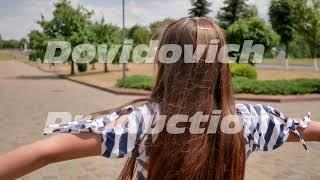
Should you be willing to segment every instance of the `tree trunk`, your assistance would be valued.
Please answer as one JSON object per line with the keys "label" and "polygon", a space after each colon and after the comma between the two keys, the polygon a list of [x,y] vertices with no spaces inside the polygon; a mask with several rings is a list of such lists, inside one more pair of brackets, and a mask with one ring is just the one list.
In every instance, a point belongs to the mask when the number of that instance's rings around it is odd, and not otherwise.
{"label": "tree trunk", "polygon": [[289,44],[286,44],[285,55],[285,69],[288,70],[289,68],[289,62],[288,64],[289,58],[288,60],[289,56],[288,58],[289,50]]}
{"label": "tree trunk", "polygon": [[96,70],[95,63],[92,63],[91,70]]}
{"label": "tree trunk", "polygon": [[70,60],[71,62],[71,71],[70,75],[74,75],[75,73],[74,67],[74,63],[72,59]]}
{"label": "tree trunk", "polygon": [[107,63],[104,63],[104,72],[110,72],[108,70]]}
{"label": "tree trunk", "polygon": [[317,60],[317,53],[316,55],[317,51],[316,53],[316,47],[315,47],[312,54],[313,62],[315,70],[315,71],[319,71]]}

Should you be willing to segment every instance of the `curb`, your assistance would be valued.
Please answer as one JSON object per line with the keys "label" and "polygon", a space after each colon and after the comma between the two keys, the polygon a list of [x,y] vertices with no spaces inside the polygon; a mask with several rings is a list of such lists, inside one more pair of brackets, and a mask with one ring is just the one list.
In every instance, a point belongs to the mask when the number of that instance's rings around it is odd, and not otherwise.
{"label": "curb", "polygon": [[142,91],[129,89],[123,88],[114,88],[104,87],[100,86],[85,82],[73,79],[68,77],[64,75],[58,75],[57,73],[57,76],[63,79],[64,79],[80,84],[84,85],[101,90],[118,95],[127,95],[144,96],[150,96],[151,94],[151,92],[147,91]]}
{"label": "curb", "polygon": [[[291,102],[312,101],[320,101],[320,94],[316,94],[296,95],[286,95],[288,96],[280,95],[262,95],[242,94],[235,94],[235,100],[244,101],[258,101],[271,102],[278,103]],[[58,78],[64,79],[83,85],[94,88],[111,93],[115,94],[116,95],[123,95],[144,96],[151,96],[151,91],[139,90],[122,88],[118,88],[104,87],[85,82],[77,80],[70,78],[65,75],[60,75],[55,72],[45,70],[36,65],[31,63],[27,61],[19,61],[36,68],[44,72],[50,73],[54,73]]]}

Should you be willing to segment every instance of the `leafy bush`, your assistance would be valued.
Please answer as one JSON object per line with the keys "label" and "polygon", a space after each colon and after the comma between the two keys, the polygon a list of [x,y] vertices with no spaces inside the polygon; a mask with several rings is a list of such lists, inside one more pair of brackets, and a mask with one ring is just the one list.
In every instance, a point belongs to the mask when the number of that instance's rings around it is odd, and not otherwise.
{"label": "leafy bush", "polygon": [[116,86],[118,87],[122,87],[138,89],[150,90],[152,89],[154,84],[154,80],[152,76],[138,75],[131,75],[133,76],[129,76],[126,78],[126,82],[124,86],[122,79],[117,80]]}
{"label": "leafy bush", "polygon": [[[263,81],[259,80],[249,79],[245,77],[234,77],[233,80],[233,88],[235,93],[263,94],[268,95],[286,95],[303,94],[316,93],[320,93],[320,79],[304,79],[282,80],[269,80]],[[149,90],[153,89],[154,81],[153,77],[149,76],[141,75],[135,75],[127,77],[126,88],[131,88]],[[119,87],[124,87],[121,79],[118,79],[116,86]]]}
{"label": "leafy bush", "polygon": [[77,67],[79,72],[86,72],[87,70],[87,64],[85,63],[77,63]]}
{"label": "leafy bush", "polygon": [[254,44],[262,44],[265,46],[266,50],[270,50],[273,47],[277,45],[280,39],[279,35],[274,31],[273,30],[271,26],[269,25],[262,19],[254,17],[254,18],[245,19],[241,19],[235,22],[230,26],[228,28],[226,32],[227,42],[230,44],[241,44],[246,40],[254,40]]}
{"label": "leafy bush", "polygon": [[320,93],[320,79],[304,79],[282,80],[277,80],[259,81],[246,78],[242,77],[238,77],[233,79],[233,88],[235,93],[241,93],[260,94],[264,94],[275,95],[280,94],[282,95],[297,94]]}
{"label": "leafy bush", "polygon": [[232,76],[233,77],[245,77],[251,79],[257,79],[257,74],[256,70],[252,65],[246,64],[231,64],[230,69]]}

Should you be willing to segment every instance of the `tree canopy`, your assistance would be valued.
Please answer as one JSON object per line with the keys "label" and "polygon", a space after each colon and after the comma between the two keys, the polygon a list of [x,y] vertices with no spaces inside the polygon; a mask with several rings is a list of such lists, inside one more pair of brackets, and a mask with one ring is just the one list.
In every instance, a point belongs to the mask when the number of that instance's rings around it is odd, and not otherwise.
{"label": "tree canopy", "polygon": [[289,49],[289,43],[293,40],[296,26],[297,22],[298,23],[295,9],[297,8],[295,0],[272,0],[269,10],[270,21],[274,30],[280,35],[281,39],[281,43],[283,43],[286,47],[286,58],[288,57]]}
{"label": "tree canopy", "polygon": [[249,19],[245,19],[236,21],[235,23],[230,26],[229,27],[226,32],[227,42],[230,44],[243,44],[245,40],[253,40],[254,45],[255,44],[260,44],[264,45],[267,51],[278,44],[279,40],[279,37],[276,32],[273,31],[271,26],[267,25],[265,21],[263,19],[255,18],[251,18]]}
{"label": "tree canopy", "polygon": [[165,27],[167,25],[174,21],[174,19],[169,18],[165,18],[165,19],[157,21],[154,22],[149,25],[149,27],[151,31],[152,40],[153,39],[158,39],[161,32]]}
{"label": "tree canopy", "polygon": [[298,31],[300,31],[300,33],[304,33],[304,38],[308,45],[310,49],[312,59],[313,57],[315,70],[319,71],[318,70],[318,66],[316,58],[319,53],[320,52],[316,50],[320,47],[320,0],[303,0],[299,1],[299,7],[303,7],[304,8],[300,8],[299,14],[301,14],[301,20],[299,24],[298,22]]}
{"label": "tree canopy", "polygon": [[133,39],[134,44],[149,44],[149,42],[151,38],[151,34],[150,30],[146,27],[138,25],[135,25],[129,29],[128,36],[131,39]]}
{"label": "tree canopy", "polygon": [[219,21],[220,26],[225,29],[226,29],[232,24],[238,20],[241,19],[245,18],[249,18],[257,16],[257,8],[253,5],[249,5],[247,2],[247,0],[225,0],[224,3],[224,7],[222,7],[218,13],[217,18]]}
{"label": "tree canopy", "polygon": [[192,7],[193,8],[189,9],[189,15],[192,17],[205,17],[211,12],[210,7],[213,4],[211,3],[210,3],[206,0],[191,0],[191,3]]}
{"label": "tree canopy", "polygon": [[[89,42],[90,32],[90,28],[91,23],[90,19],[93,13],[93,12],[88,10],[81,6],[74,8],[70,3],[70,1],[65,0],[61,0],[54,4],[55,8],[53,12],[53,18],[50,20],[46,20],[43,15],[38,22],[43,29],[44,34],[52,40],[64,40],[70,43],[72,47],[75,47],[76,45]],[[71,61],[71,74],[75,74],[74,67],[74,62],[69,58],[70,63]]]}

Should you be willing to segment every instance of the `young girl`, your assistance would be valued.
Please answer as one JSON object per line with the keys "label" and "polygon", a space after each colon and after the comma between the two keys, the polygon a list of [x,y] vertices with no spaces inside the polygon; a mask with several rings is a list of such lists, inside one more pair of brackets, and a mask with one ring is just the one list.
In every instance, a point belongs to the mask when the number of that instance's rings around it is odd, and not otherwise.
{"label": "young girl", "polygon": [[[244,179],[246,158],[253,152],[258,150],[269,151],[277,148],[286,141],[301,141],[306,150],[307,148],[303,141],[320,141],[320,124],[316,122],[311,122],[309,116],[305,116],[301,121],[293,120],[272,107],[260,105],[236,104],[233,95],[231,78],[228,64],[217,61],[217,57],[209,53],[207,48],[197,63],[185,63],[183,55],[176,63],[163,63],[159,61],[157,52],[156,60],[158,71],[156,82],[149,99],[140,99],[112,111],[104,111],[94,114],[91,118],[59,125],[53,126],[53,132],[72,132],[70,133],[61,133],[51,137],[17,149],[0,157],[0,179],[13,179],[52,163],[85,157],[101,155],[108,158],[118,158],[129,157],[120,175],[119,179],[217,179],[240,180]],[[182,46],[189,44],[196,46],[202,44],[209,45],[212,39],[219,39],[218,49],[225,45],[224,35],[219,27],[211,20],[207,18],[183,18],[170,24],[163,33],[159,48],[167,44],[176,44]],[[224,117],[235,114],[239,116],[243,123],[243,127],[240,132],[231,134],[224,132],[221,125],[225,122]],[[186,115],[191,117],[199,112],[209,116],[208,121],[203,120],[198,124],[200,128],[206,129],[205,133],[191,133],[194,120],[181,121],[182,117],[174,115]],[[149,133],[143,129],[149,125],[156,126],[160,124],[161,115],[166,115],[162,132]],[[170,133],[169,119],[174,116],[179,118],[174,119],[179,130],[186,130],[179,133]],[[218,122],[217,131],[213,133],[208,133],[213,121]],[[125,130],[130,122],[135,122],[137,126],[129,131]],[[214,63],[205,63],[203,59],[209,58],[215,59]],[[214,118],[215,110],[221,110],[220,117]]]}

